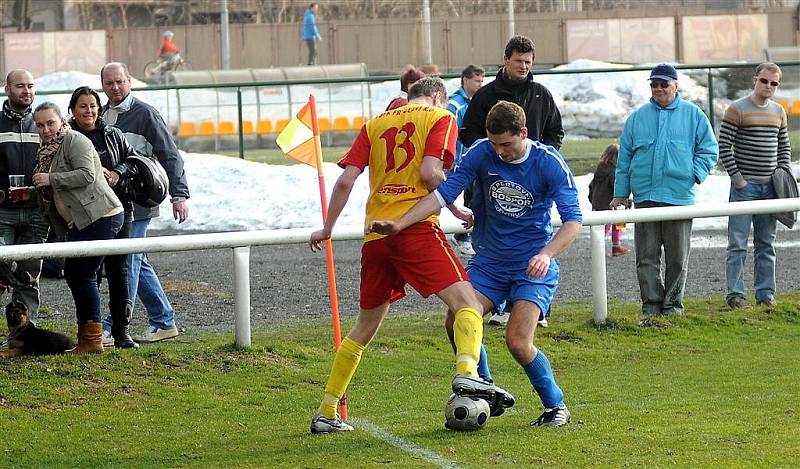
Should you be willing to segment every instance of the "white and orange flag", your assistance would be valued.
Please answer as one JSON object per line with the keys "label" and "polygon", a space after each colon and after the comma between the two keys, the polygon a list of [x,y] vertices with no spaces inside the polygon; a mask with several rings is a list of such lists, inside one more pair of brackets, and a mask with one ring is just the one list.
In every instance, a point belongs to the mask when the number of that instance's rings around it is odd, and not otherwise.
{"label": "white and orange flag", "polygon": [[313,107],[313,101],[308,102],[310,103],[305,104],[280,133],[277,137],[276,143],[287,156],[301,163],[320,169],[321,163],[321,152],[319,142],[318,128],[312,107]]}

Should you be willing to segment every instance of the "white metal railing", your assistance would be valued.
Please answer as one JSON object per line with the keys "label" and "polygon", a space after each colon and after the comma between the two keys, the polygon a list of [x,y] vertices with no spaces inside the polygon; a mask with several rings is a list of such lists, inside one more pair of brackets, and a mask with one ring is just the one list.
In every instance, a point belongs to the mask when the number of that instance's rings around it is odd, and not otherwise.
{"label": "white metal railing", "polygon": [[[235,313],[235,343],[238,348],[251,346],[249,254],[251,246],[307,243],[313,229],[303,229],[266,230],[167,236],[131,239],[50,243],[0,246],[0,260],[5,262],[52,257],[84,257],[100,255],[114,255],[144,252],[166,252],[228,248],[233,248]],[[603,324],[607,318],[607,302],[604,225],[608,223],[628,223],[714,217],[734,215],[776,213],[800,210],[800,198],[779,199],[715,204],[651,208],[628,210],[590,212],[583,215],[584,225],[591,226],[590,240],[591,244],[593,299],[593,321],[597,324]],[[363,237],[362,226],[343,226],[333,231],[333,240],[357,240]],[[449,233],[464,231],[457,223],[447,224],[442,228]]]}

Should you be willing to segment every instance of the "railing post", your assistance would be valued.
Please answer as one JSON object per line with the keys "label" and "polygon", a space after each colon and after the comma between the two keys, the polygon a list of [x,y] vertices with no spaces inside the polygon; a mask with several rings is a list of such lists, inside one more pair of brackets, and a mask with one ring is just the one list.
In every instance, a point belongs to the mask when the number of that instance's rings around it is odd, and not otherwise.
{"label": "railing post", "polygon": [[243,120],[242,97],[242,92],[241,87],[237,87],[236,91],[237,93],[237,104],[238,112],[237,116],[238,120],[238,131],[239,151],[239,155],[240,159],[244,159],[244,153]]}
{"label": "railing post", "polygon": [[601,325],[606,323],[607,315],[607,295],[606,272],[605,226],[601,224],[590,226],[590,236],[592,275],[593,305],[593,323],[596,325]]}
{"label": "railing post", "polygon": [[714,105],[713,72],[712,68],[708,68],[708,92],[709,90],[708,103],[709,110],[708,117],[711,125],[715,127],[716,125],[714,121],[715,117]]}
{"label": "railing post", "polygon": [[250,303],[250,285],[249,264],[250,246],[244,247],[237,247],[233,249],[234,265],[234,287],[235,309],[235,344],[237,348],[243,348],[251,346]]}

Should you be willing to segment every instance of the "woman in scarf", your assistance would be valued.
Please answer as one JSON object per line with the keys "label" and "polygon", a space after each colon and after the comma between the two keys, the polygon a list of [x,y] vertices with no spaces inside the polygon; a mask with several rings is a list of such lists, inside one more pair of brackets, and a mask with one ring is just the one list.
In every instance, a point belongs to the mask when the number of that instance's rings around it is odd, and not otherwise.
{"label": "woman in scarf", "polygon": [[[114,238],[119,239],[128,238],[133,217],[133,206],[128,189],[129,178],[135,173],[135,167],[127,161],[128,156],[135,155],[135,151],[118,128],[108,126],[100,119],[101,109],[100,96],[88,86],[81,86],[73,92],[69,105],[69,110],[73,117],[68,121],[72,129],[84,135],[90,140],[100,159],[103,175],[105,179],[123,205],[125,215],[123,225]],[[129,297],[128,276],[128,254],[105,257],[104,265],[109,287],[109,306],[111,317],[104,320],[103,345],[113,345],[117,348],[138,348],[138,344],[131,338],[129,328],[135,299]]]}
{"label": "woman in scarf", "polygon": [[[124,216],[123,206],[106,181],[100,160],[90,140],[72,129],[65,121],[59,108],[50,101],[39,105],[34,112],[34,121],[41,140],[32,181],[37,190],[41,209],[57,233],[66,233],[68,241],[80,241],[113,239],[122,227]],[[70,353],[99,353],[103,352],[102,337],[102,325],[100,321],[100,295],[97,278],[104,256],[65,259],[64,275],[75,302],[78,327],[78,344]]]}

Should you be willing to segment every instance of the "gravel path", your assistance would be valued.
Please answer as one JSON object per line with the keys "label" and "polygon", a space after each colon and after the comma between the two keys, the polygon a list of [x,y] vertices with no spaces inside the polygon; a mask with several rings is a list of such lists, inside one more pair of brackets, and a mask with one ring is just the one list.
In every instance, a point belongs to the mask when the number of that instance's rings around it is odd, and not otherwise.
{"label": "gravel path", "polygon": [[[293,321],[329,317],[324,253],[310,253],[307,245],[295,245],[258,247],[251,250],[251,291],[252,323],[254,327],[272,325]],[[232,331],[234,307],[232,249],[151,254],[151,259],[176,309],[179,327]],[[698,248],[707,238],[724,239],[725,232],[695,232],[686,292],[688,297],[725,294],[725,247]],[[571,248],[560,257],[562,279],[555,305],[556,315],[560,301],[591,300],[590,249],[588,232],[585,228]],[[334,242],[340,307],[343,317],[354,317],[357,313],[360,241]],[[778,232],[778,298],[781,291],[800,290],[800,277],[796,274],[800,259],[800,251],[796,244],[800,239],[800,230]],[[607,260],[608,299],[634,302],[639,300],[633,254]],[[42,279],[42,304],[53,308],[52,319],[74,320],[74,306],[68,289],[63,280]],[[393,306],[394,311],[408,311],[440,309],[442,304],[435,298],[424,299],[412,291],[410,295]],[[143,329],[146,324],[141,304],[137,304],[133,331]],[[747,284],[752,288],[752,251],[749,257]]]}

